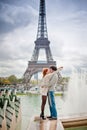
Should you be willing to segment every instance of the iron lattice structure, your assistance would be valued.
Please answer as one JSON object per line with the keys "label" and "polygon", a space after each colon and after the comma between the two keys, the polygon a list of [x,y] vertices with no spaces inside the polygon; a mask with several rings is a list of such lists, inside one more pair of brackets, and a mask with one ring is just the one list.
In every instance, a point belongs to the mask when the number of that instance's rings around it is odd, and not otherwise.
{"label": "iron lattice structure", "polygon": [[[38,28],[37,33],[37,37],[35,43],[35,45],[33,53],[31,60],[31,61],[28,62],[28,66],[24,74],[24,82],[28,83],[30,80],[33,74],[34,75],[35,73],[39,73],[37,72],[42,71],[42,68],[45,68],[50,66],[51,65],[56,65],[56,61],[54,61],[51,53],[50,47],[49,44],[50,46],[50,41],[48,39],[47,27],[46,20],[46,13],[45,4],[45,0],[40,0],[39,15]],[[46,62],[41,63],[41,62],[38,61],[39,53],[40,49],[44,49],[45,50],[46,58]]]}

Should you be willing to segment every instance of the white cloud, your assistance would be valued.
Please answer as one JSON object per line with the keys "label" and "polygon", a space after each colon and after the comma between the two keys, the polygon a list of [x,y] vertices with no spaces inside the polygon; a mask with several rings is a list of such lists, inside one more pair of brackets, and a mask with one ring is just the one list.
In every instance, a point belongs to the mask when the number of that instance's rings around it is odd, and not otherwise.
{"label": "white cloud", "polygon": [[[2,71],[1,72],[2,76],[8,75],[12,73],[22,76],[25,70],[25,66],[27,67],[28,62],[31,58],[34,47],[34,38],[36,41],[35,37],[36,38],[34,34],[33,36],[33,30],[34,32],[37,30],[33,29],[34,25],[32,26],[33,25],[29,26],[31,25],[28,26],[24,28],[24,27],[17,29],[11,33],[8,34],[4,36],[3,44],[1,44],[0,51],[0,67]],[[21,66],[23,66],[22,68],[21,70]]]}
{"label": "white cloud", "polygon": [[0,29],[1,34],[2,32],[6,33],[4,32],[10,32],[17,28],[24,26],[28,26],[28,24],[35,23],[35,19],[37,18],[37,11],[29,5],[19,6],[6,4],[6,3],[4,4],[0,3],[0,4],[2,8],[0,10],[0,23],[1,31]]}

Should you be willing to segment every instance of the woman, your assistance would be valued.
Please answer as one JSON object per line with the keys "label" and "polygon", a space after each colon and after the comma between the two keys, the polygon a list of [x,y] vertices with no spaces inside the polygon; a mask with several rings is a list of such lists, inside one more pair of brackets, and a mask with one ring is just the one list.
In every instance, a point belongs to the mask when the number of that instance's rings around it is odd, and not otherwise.
{"label": "woman", "polygon": [[42,100],[41,107],[41,112],[40,116],[42,119],[46,119],[44,116],[44,111],[47,98],[48,87],[43,86],[44,80],[45,75],[48,73],[48,68],[44,68],[42,74],[43,72],[43,77],[42,81],[40,85],[41,86],[40,89],[41,87],[40,92],[42,96]]}

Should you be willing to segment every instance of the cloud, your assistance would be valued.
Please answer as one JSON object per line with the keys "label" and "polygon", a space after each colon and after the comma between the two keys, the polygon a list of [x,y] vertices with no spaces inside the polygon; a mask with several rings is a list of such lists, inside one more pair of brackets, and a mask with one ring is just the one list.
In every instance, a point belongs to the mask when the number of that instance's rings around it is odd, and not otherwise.
{"label": "cloud", "polygon": [[37,16],[36,11],[36,10],[32,8],[32,7],[28,5],[23,6],[19,6],[11,5],[6,3],[2,4],[4,3],[0,3],[1,8],[0,11],[0,33],[4,33],[7,32],[5,33],[12,31],[17,28],[21,27],[26,26],[35,20],[36,16]]}
{"label": "cloud", "polygon": [[14,61],[10,60],[9,60],[2,62],[0,60],[0,74],[1,72],[0,76],[6,76],[15,75],[19,77],[22,77],[23,75],[24,70],[25,72],[27,65],[26,67],[27,63],[26,59],[24,63],[22,60],[12,60]]}
{"label": "cloud", "polygon": [[15,59],[22,58],[22,59],[26,57],[26,54],[28,58],[30,53],[31,54],[34,43],[33,38],[35,38],[33,34],[33,29],[34,25],[33,27],[27,26],[28,27],[23,27],[20,29],[14,29],[16,30],[12,32],[14,33],[8,33],[8,36],[7,34],[3,36],[5,37],[1,39],[3,40],[1,41],[3,41],[0,47],[0,55],[1,53],[0,58],[0,60],[4,60],[9,59],[9,58],[14,60]]}
{"label": "cloud", "polygon": [[28,25],[27,27],[23,27],[16,29],[11,33],[11,32],[7,34],[4,35],[1,39],[2,42],[0,44],[0,70],[1,68],[0,73],[0,75],[3,76],[3,75],[6,76],[12,74],[14,74],[20,77],[24,75],[23,74],[27,67],[28,62],[31,58],[33,52],[34,46],[34,39],[36,38],[35,35],[36,33],[33,35],[33,31],[36,32],[36,30],[37,29],[33,29],[34,27],[34,25]]}
{"label": "cloud", "polygon": [[[54,16],[54,11],[48,18],[48,26],[51,34],[49,35],[49,39],[51,39],[52,53],[53,51],[54,58],[57,61],[58,65],[64,65],[67,71],[68,65],[71,68],[76,65],[81,67],[82,66],[87,66],[86,57],[87,59],[87,37],[86,39],[87,31],[87,10],[83,8],[84,9],[80,10],[73,5],[71,8],[72,9],[65,10],[64,12],[62,11],[58,13],[56,13],[56,11]],[[51,16],[52,14],[52,18]]]}

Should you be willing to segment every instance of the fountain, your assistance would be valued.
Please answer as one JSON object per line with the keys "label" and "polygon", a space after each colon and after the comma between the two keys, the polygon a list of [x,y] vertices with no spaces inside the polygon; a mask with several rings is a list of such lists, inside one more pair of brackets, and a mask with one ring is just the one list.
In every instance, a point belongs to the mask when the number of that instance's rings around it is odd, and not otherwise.
{"label": "fountain", "polygon": [[[66,114],[67,116],[72,114],[74,115],[87,114],[87,105],[86,101],[87,97],[87,71],[85,70],[79,70],[79,71],[75,69],[72,71],[72,72],[70,80],[68,85],[68,89],[65,102],[64,103],[62,108],[64,109],[68,109],[66,111],[67,113]],[[68,103],[68,108],[67,106]]]}
{"label": "fountain", "polygon": [[[81,125],[87,125],[87,101],[86,103],[87,95],[87,70],[85,69],[80,69],[78,70],[74,68],[72,72],[68,86],[68,90],[66,94],[65,100],[63,104],[62,109],[63,109],[62,112],[63,117],[62,116],[62,120],[63,124],[64,122],[63,118],[67,118],[66,119],[65,121],[66,123],[67,121],[67,126],[64,127],[69,127],[70,123],[69,125],[68,122],[70,122],[70,120],[73,121],[76,126]],[[76,120],[77,121],[80,121],[80,124],[78,123],[76,124]],[[83,124],[83,119],[86,122],[84,123]],[[72,124],[72,123],[71,121],[71,126]],[[82,119],[82,123],[81,121]]]}

